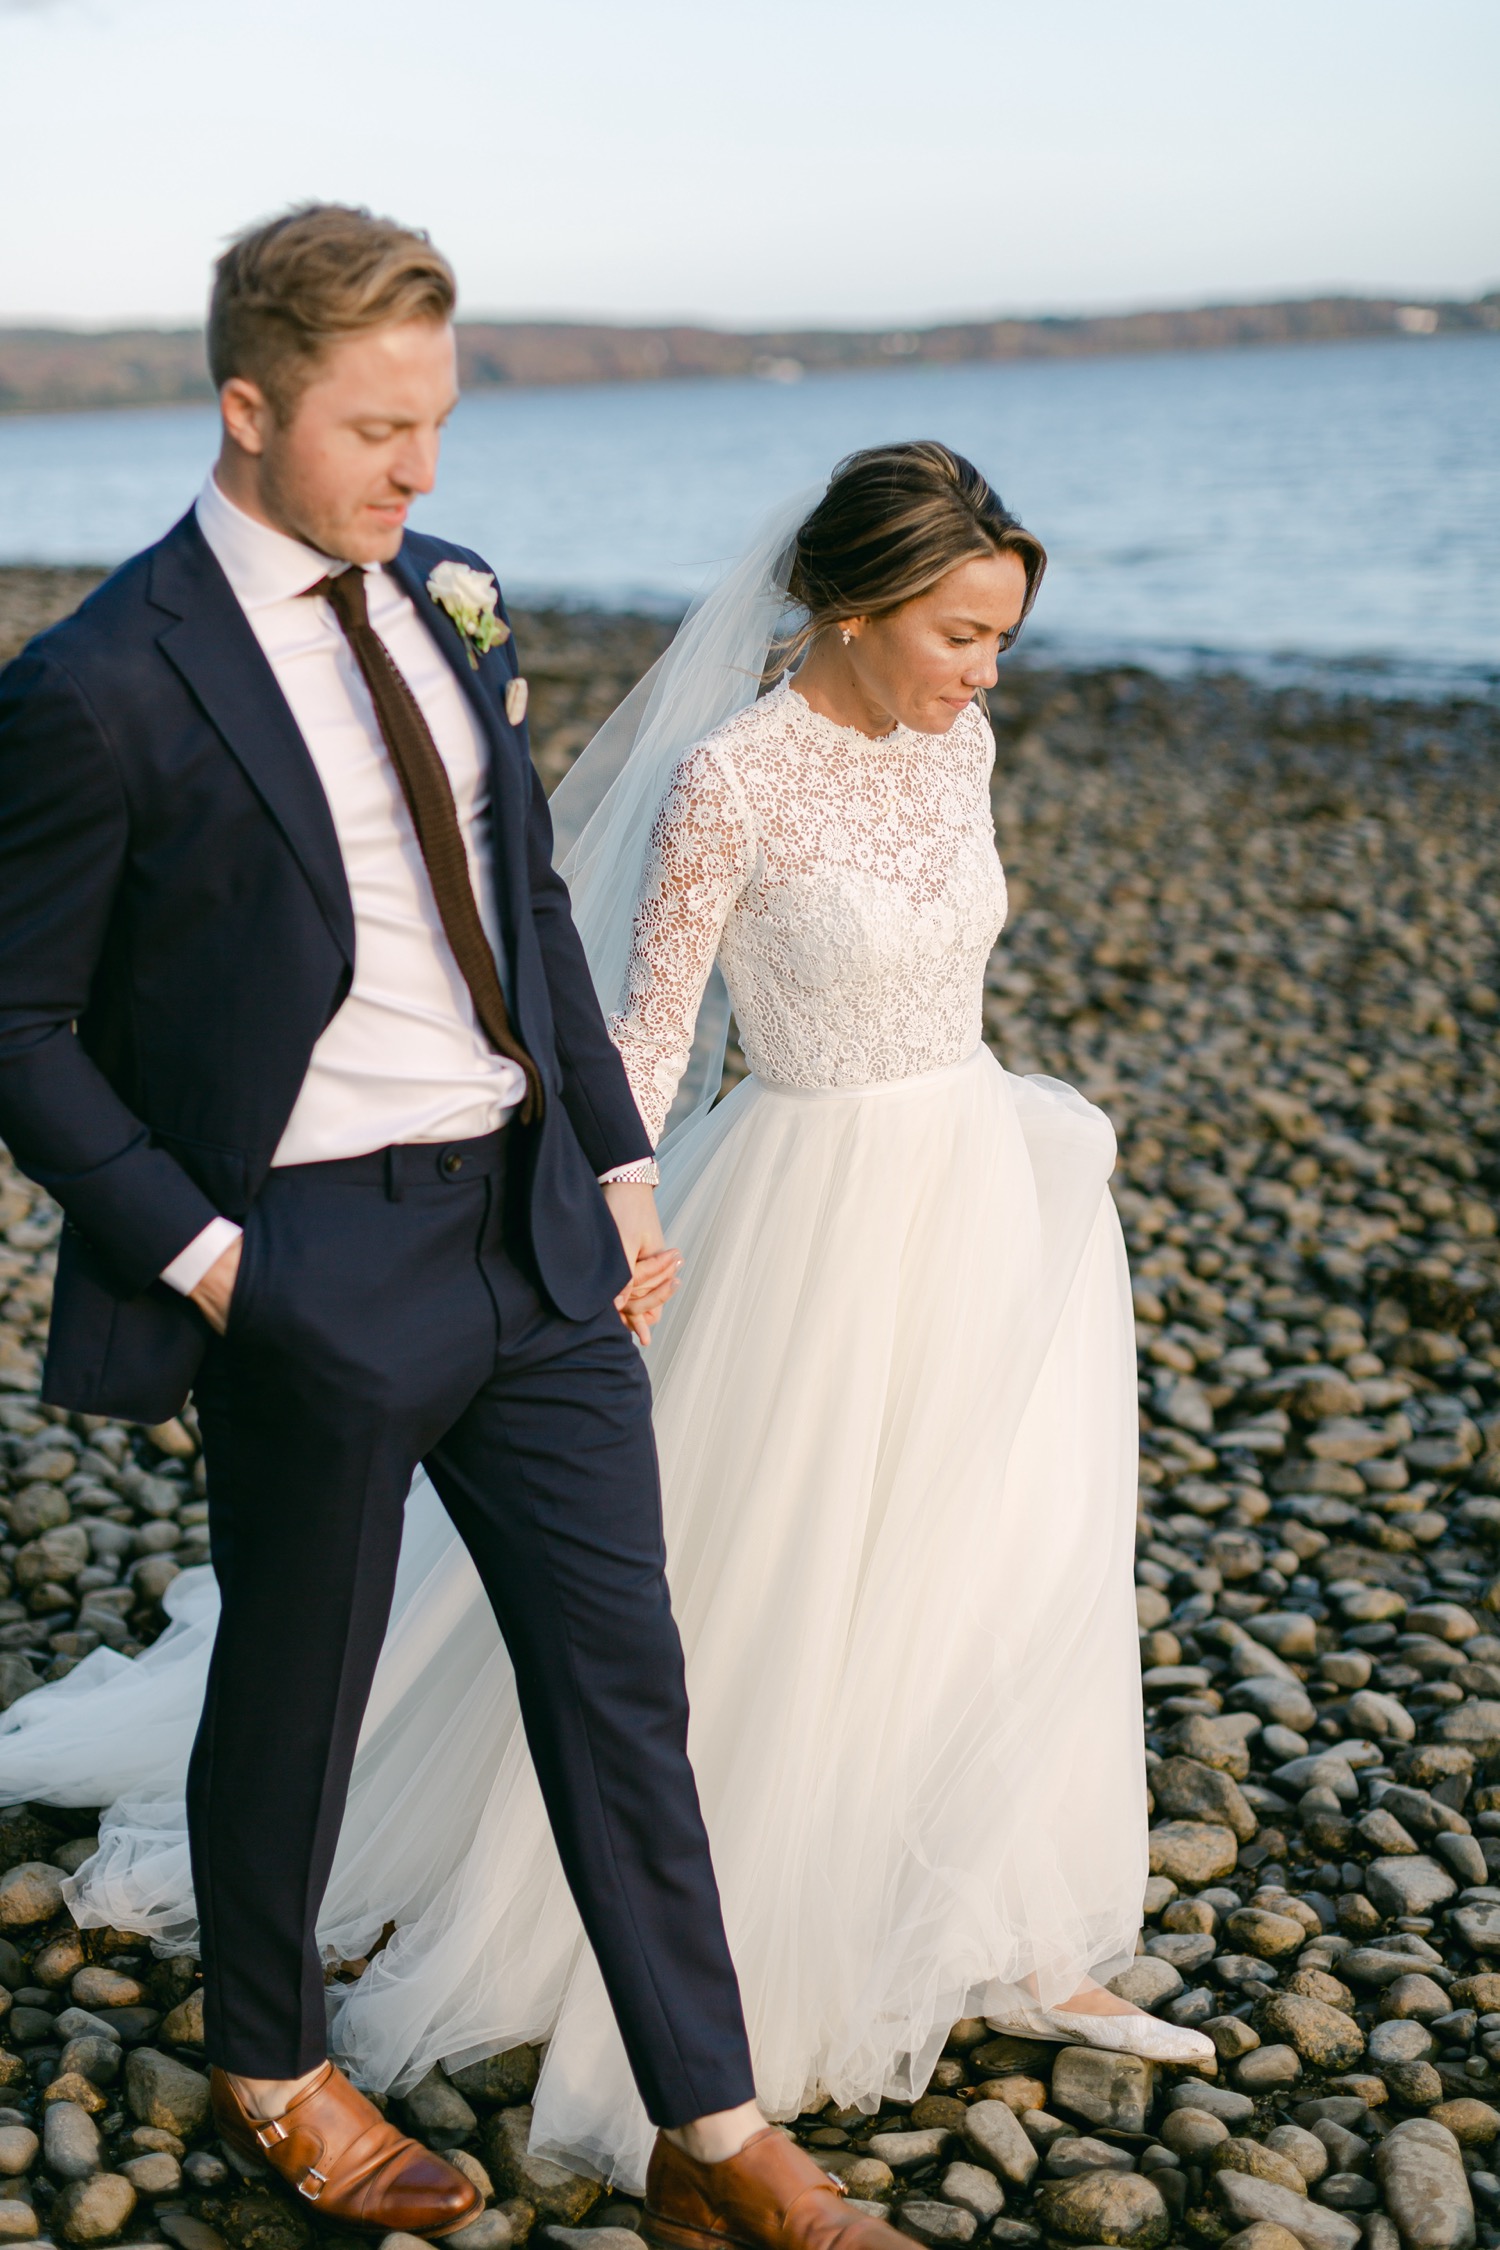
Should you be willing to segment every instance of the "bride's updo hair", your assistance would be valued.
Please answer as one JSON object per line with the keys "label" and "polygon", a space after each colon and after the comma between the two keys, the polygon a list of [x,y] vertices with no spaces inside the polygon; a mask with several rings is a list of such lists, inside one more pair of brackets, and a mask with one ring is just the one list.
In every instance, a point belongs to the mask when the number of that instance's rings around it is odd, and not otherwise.
{"label": "bride's updo hair", "polygon": [[930,439],[856,451],[837,465],[824,494],[797,532],[787,591],[806,619],[777,645],[778,669],[796,661],[818,633],[842,620],[886,614],[927,592],[954,568],[976,557],[1013,552],[1025,569],[1026,591],[1022,615],[1006,646],[1033,605],[1047,562],[1043,544],[1020,524],[971,461]]}

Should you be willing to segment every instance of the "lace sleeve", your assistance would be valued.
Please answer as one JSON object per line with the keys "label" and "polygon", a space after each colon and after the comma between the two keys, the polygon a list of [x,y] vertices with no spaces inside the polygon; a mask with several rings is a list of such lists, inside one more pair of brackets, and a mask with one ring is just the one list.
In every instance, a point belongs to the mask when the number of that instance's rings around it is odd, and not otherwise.
{"label": "lace sleeve", "polygon": [[714,744],[699,744],[678,766],[653,822],[639,891],[621,1007],[608,1023],[653,1146],[659,1138],[690,1055],[698,1010],[727,917],[749,874],[753,850],[750,815],[729,759]]}

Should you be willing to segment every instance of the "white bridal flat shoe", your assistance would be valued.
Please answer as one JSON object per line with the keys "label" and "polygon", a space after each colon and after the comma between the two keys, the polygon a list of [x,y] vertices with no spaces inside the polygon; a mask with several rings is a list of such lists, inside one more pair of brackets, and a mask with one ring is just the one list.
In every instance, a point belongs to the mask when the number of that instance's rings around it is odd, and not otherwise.
{"label": "white bridal flat shoe", "polygon": [[992,2032],[1065,2043],[1136,2055],[1156,2063],[1217,2065],[1216,2049],[1208,2035],[1190,2028],[1172,2025],[1146,2014],[1096,2014],[1021,2004],[1004,2017],[985,2018]]}

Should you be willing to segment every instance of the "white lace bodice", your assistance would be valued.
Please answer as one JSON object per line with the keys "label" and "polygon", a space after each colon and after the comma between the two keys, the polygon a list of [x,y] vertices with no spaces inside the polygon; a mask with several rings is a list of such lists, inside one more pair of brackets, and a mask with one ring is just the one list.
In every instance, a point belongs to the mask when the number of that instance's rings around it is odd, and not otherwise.
{"label": "white lace bodice", "polygon": [[678,766],[653,823],[637,906],[624,995],[610,1026],[653,1143],[659,1136],[690,1053],[698,1005],[716,957],[726,980],[749,1067],[766,1083],[809,1089],[853,1087],[907,1077],[965,1059],[981,1039],[983,975],[1007,905],[988,796],[995,741],[980,708],[965,709],[945,736],[900,729],[877,740],[824,719],[785,682],[689,751]]}

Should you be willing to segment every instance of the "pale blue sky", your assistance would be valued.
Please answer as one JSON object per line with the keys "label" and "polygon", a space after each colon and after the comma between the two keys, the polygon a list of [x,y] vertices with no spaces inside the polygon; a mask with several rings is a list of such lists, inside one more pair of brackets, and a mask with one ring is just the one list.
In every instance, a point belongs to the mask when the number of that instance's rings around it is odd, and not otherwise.
{"label": "pale blue sky", "polygon": [[720,323],[905,321],[998,309],[1067,309],[1346,289],[1458,295],[1500,283],[1500,4],[1495,0],[719,0],[331,0],[0,0],[0,320],[197,319],[210,260],[229,230],[298,198],[356,199],[427,226],[458,267],[467,311],[701,318]]}

